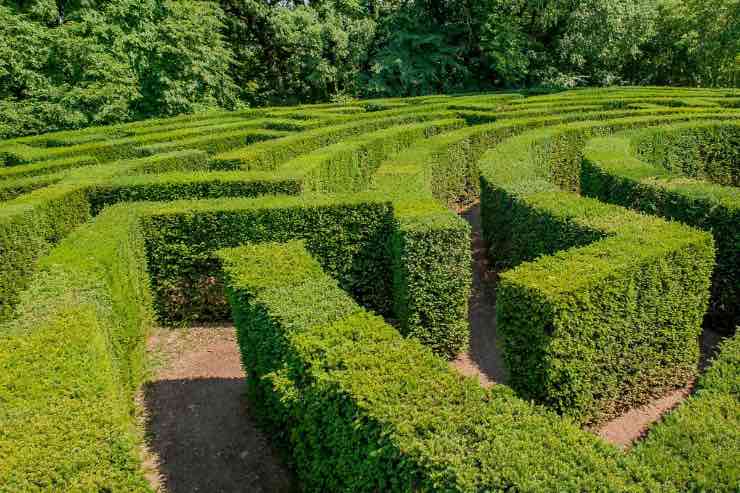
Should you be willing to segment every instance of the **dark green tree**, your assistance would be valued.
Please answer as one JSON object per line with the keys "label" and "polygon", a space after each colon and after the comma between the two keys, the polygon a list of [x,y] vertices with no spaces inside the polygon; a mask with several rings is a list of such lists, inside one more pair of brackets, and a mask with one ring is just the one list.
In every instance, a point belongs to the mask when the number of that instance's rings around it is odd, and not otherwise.
{"label": "dark green tree", "polygon": [[222,14],[217,4],[192,0],[55,0],[5,2],[0,7],[0,135],[6,136],[116,122],[152,116],[169,115],[215,106],[232,107],[236,104],[236,89],[229,75],[231,52],[221,36]]}

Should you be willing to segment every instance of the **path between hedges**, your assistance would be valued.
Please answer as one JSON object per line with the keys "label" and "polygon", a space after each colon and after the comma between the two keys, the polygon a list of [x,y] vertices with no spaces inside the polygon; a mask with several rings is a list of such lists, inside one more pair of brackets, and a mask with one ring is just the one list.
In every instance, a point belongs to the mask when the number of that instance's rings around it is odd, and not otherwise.
{"label": "path between hedges", "polygon": [[144,417],[148,446],[145,468],[149,470],[149,480],[157,491],[173,493],[198,492],[211,493],[247,491],[256,493],[289,492],[295,490],[294,480],[265,435],[256,427],[244,394],[246,386],[233,326],[213,326],[178,329],[158,329],[148,342],[149,352],[158,368],[150,382],[143,387],[142,398],[146,412]]}
{"label": "path between hedges", "polygon": [[462,373],[469,376],[477,376],[481,384],[487,387],[497,383],[506,383],[507,379],[506,371],[503,362],[497,335],[495,311],[495,290],[492,278],[493,274],[488,267],[486,246],[481,235],[481,228],[480,207],[477,205],[461,211],[461,215],[471,226],[471,252],[473,260],[473,279],[469,304],[470,348],[468,352],[460,354],[451,364]]}
{"label": "path between hedges", "polygon": [[[258,431],[244,395],[245,381],[233,326],[210,326],[179,329],[158,329],[148,342],[149,353],[156,362],[155,376],[144,387],[141,398],[148,445],[144,460],[150,481],[157,491],[173,493],[192,492],[288,492],[296,490],[296,482],[269,442],[269,437]],[[471,250],[474,262],[469,314],[471,333],[471,349],[450,363],[461,373],[476,377],[484,387],[507,382],[496,331],[494,277],[488,268],[485,245],[481,237],[480,210],[475,206],[460,213],[472,226]],[[691,386],[677,390],[638,409],[634,409],[593,431],[608,441],[624,448],[643,435],[648,426],[682,401],[691,392]],[[720,337],[706,331],[702,343],[704,365]]]}

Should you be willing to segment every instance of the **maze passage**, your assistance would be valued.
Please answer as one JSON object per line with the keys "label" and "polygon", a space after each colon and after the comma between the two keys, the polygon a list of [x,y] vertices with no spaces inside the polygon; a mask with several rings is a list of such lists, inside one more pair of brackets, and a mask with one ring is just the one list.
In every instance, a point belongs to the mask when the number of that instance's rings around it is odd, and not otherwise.
{"label": "maze passage", "polygon": [[[428,97],[211,113],[30,137],[0,143],[0,457],[0,491],[146,491],[133,396],[145,376],[145,339],[153,324],[234,319],[251,398],[272,441],[283,449],[306,491],[735,491],[740,480],[740,347],[737,337],[739,222],[736,96],[720,90],[621,88],[529,96],[513,93]],[[468,307],[471,280],[470,227],[449,207],[479,201],[490,263],[498,273],[496,317],[511,384],[482,389],[476,380],[458,375],[447,361],[469,348]],[[696,379],[694,394],[657,424],[627,453],[584,430]],[[701,327],[722,331],[728,336],[707,371],[697,376]]]}

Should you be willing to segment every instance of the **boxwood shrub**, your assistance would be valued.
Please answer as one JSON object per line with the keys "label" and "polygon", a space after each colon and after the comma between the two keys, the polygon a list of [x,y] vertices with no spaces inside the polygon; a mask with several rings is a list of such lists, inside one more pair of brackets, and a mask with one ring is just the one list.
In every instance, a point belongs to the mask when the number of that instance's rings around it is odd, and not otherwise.
{"label": "boxwood shrub", "polygon": [[522,395],[544,403],[583,422],[597,422],[645,402],[671,388],[685,385],[694,375],[698,358],[698,337],[708,301],[709,280],[713,266],[714,245],[711,236],[681,225],[645,217],[565,190],[579,187],[577,161],[587,136],[654,121],[643,117],[599,123],[587,122],[531,132],[508,140],[481,160],[483,234],[491,243],[490,258],[501,267],[516,267],[502,274],[497,291],[498,329],[504,341],[504,357],[511,375],[511,385]]}
{"label": "boxwood shrub", "polygon": [[[731,333],[740,322],[740,198],[740,190],[735,186],[725,186],[700,179],[705,177],[726,183],[734,183],[732,163],[736,163],[732,138],[722,139],[737,131],[739,125],[730,122],[718,123],[707,122],[676,125],[642,130],[633,134],[620,135],[590,141],[584,153],[582,180],[584,193],[604,201],[618,204],[683,222],[711,232],[717,245],[716,265],[713,276],[710,310],[707,315],[707,324]],[[681,159],[674,151],[668,151],[666,146],[680,138]],[[673,164],[666,167],[668,160]]]}
{"label": "boxwood shrub", "polygon": [[[577,197],[561,189],[579,190],[580,156],[589,136],[662,122],[735,117],[736,111],[713,107],[723,92],[619,88],[528,98],[517,95],[414,98],[197,115],[20,139],[0,145],[4,163],[0,176],[11,189],[15,180],[30,177],[29,187],[63,171],[62,181],[8,200],[0,209],[0,251],[10,267],[0,275],[2,307],[8,319],[0,327],[0,490],[148,491],[137,448],[141,439],[131,420],[131,394],[141,377],[141,358],[156,291],[194,292],[198,283],[208,286],[198,303],[212,306],[210,317],[225,313],[223,299],[212,295],[226,273],[255,408],[292,458],[307,491],[732,491],[738,480],[737,343],[728,341],[689,401],[652,428],[646,440],[626,455],[579,428],[580,422],[595,421],[629,403],[613,399],[622,380],[637,383],[624,399],[643,400],[652,381],[656,391],[694,373],[696,321],[706,301],[706,284],[711,266],[711,239],[705,234]],[[478,158],[492,146],[507,159],[484,169],[483,208],[490,213],[492,189],[511,198],[498,217],[502,265],[519,266],[503,275],[503,303],[525,308],[505,311],[530,337],[528,344],[555,356],[544,375],[577,383],[560,394],[546,390],[557,403],[576,402],[576,411],[563,416],[521,399],[529,383],[485,389],[453,372],[445,360],[466,348],[470,275],[469,226],[441,204],[477,198]],[[297,133],[240,149],[236,162],[208,155],[219,150],[221,133],[257,131]],[[506,140],[531,129],[586,119],[601,121],[537,132],[517,141]],[[170,296],[171,313],[192,316],[185,296]],[[667,376],[655,366],[662,357],[675,374]],[[369,186],[372,192],[319,196],[316,192],[357,192]],[[214,250],[244,244],[249,246],[217,255]],[[537,326],[551,311],[557,324]],[[514,333],[513,352],[525,352]],[[679,306],[678,289],[691,285]],[[144,144],[157,154],[141,157]],[[594,395],[595,404],[583,404],[584,395]],[[116,205],[129,200],[164,201]]]}

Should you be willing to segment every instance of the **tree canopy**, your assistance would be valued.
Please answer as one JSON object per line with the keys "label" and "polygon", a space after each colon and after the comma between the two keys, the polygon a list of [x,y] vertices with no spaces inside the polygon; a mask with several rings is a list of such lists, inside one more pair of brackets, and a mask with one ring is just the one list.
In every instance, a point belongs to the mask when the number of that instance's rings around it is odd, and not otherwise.
{"label": "tree canopy", "polygon": [[223,0],[219,2],[196,0],[0,0],[0,137],[197,111],[202,108],[326,101],[352,97],[399,96],[506,88],[560,88],[580,85],[655,84],[710,86],[737,86],[740,64],[740,0],[301,0]]}

